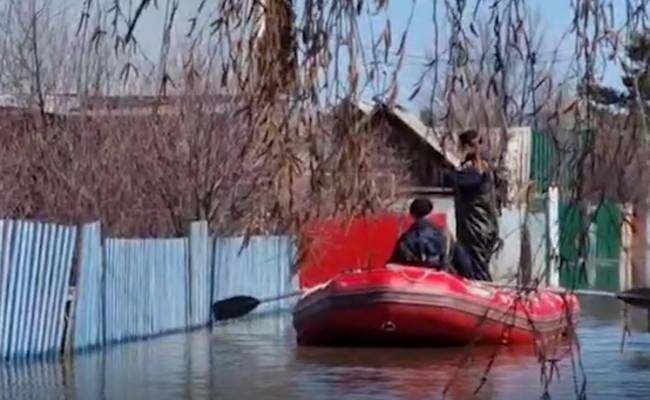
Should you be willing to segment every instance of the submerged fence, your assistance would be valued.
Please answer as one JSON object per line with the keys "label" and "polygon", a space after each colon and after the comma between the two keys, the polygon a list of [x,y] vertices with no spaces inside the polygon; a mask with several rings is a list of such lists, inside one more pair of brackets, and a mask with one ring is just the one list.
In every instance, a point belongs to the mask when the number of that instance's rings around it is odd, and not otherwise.
{"label": "submerged fence", "polygon": [[94,347],[104,343],[104,323],[105,317],[103,257],[102,253],[101,228],[99,223],[83,226],[81,237],[80,256],[79,265],[81,266],[77,286],[74,331],[74,343],[81,348]]}
{"label": "submerged fence", "polygon": [[61,348],[64,330],[65,304],[76,236],[76,228],[28,222],[0,221],[0,357],[5,359],[20,357],[27,357],[56,352]]}
{"label": "submerged fence", "polygon": [[[261,299],[267,298],[294,291],[297,285],[291,278],[291,271],[292,259],[295,253],[290,238],[281,236],[250,237],[250,243],[243,247],[243,238],[215,238],[214,255],[215,265],[220,266],[214,269],[216,274],[213,280],[214,284],[214,299],[221,299],[242,294],[251,295]],[[285,299],[261,305],[255,310],[259,313],[288,308],[296,300]]]}
{"label": "submerged fence", "polygon": [[[290,237],[254,237],[242,248],[243,238],[214,238],[209,235],[206,222],[192,223],[189,237],[176,239],[103,239],[99,222],[83,226],[77,241],[77,228],[26,222],[0,221],[0,359],[10,359],[56,353],[66,350],[83,350],[137,338],[146,338],[162,334],[206,325],[211,321],[210,306],[215,300],[242,294],[263,297],[277,296],[294,290],[290,275],[294,251]],[[256,313],[288,307],[287,300],[261,306]],[[67,295],[73,270],[76,282],[73,299],[66,312]]]}
{"label": "submerged fence", "polygon": [[104,343],[111,343],[131,339],[150,337],[157,334],[183,329],[188,324],[187,311],[187,239],[133,240],[112,239],[105,242],[105,283],[103,300],[105,309],[104,321]]}

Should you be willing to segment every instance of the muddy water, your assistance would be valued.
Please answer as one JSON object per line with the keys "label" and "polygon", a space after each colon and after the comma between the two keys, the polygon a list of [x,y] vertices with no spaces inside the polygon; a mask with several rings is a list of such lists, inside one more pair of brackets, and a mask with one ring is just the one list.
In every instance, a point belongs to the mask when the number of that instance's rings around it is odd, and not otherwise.
{"label": "muddy water", "polygon": [[[0,398],[15,399],[201,399],[245,400],[250,399],[441,399],[447,386],[447,399],[536,399],[545,392],[540,377],[540,365],[535,355],[525,349],[500,351],[494,359],[494,348],[476,348],[469,359],[466,349],[341,349],[299,348],[295,346],[290,315],[283,314],[256,318],[193,333],[168,336],[145,342],[133,343],[78,356],[68,363],[41,363],[26,365],[0,365]],[[584,388],[589,399],[650,399],[650,334],[645,332],[647,325],[645,314],[637,311],[630,314],[632,333],[621,352],[623,309],[613,300],[598,298],[581,298],[583,311],[579,330],[581,357],[572,359],[569,353],[557,363],[548,391],[552,399],[575,399]]]}

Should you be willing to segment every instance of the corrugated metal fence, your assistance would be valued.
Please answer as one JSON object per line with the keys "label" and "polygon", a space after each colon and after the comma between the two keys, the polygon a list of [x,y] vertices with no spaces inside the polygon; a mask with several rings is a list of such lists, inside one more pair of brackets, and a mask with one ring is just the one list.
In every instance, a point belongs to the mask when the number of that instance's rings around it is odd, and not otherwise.
{"label": "corrugated metal fence", "polygon": [[[215,269],[214,286],[214,299],[220,299],[242,294],[251,295],[261,299],[272,297],[291,292],[296,290],[296,282],[291,280],[291,269],[295,248],[290,238],[281,236],[251,238],[247,246],[242,248],[243,238],[239,237],[215,239],[214,254]],[[290,307],[296,299],[284,299],[279,301],[262,304],[254,311],[261,313]]]}
{"label": "corrugated metal fence", "polygon": [[187,239],[152,239],[146,240],[110,239],[105,242],[105,292],[104,299],[106,312],[104,319],[105,343],[110,343],[139,338],[144,338],[185,328],[187,323]]}
{"label": "corrugated metal fence", "polygon": [[191,226],[190,236],[188,290],[189,295],[188,326],[198,326],[206,324],[210,321],[210,309],[211,299],[212,261],[213,257],[211,252],[213,239],[208,235],[208,228],[206,223],[196,223]]}
{"label": "corrugated metal fence", "polygon": [[[176,239],[103,239],[100,223],[84,225],[77,245],[77,228],[28,222],[0,221],[0,358],[13,359],[61,352],[67,339],[72,350],[83,350],[128,340],[147,337],[190,328],[204,326],[211,321],[210,307],[214,300],[240,294],[263,297],[279,295],[293,290],[289,275],[293,251],[289,239],[281,237],[253,237],[249,245],[240,253],[243,238],[213,238],[209,236],[206,222],[192,223],[189,237]],[[76,261],[75,301],[66,313],[66,306],[70,276]],[[261,306],[257,313],[287,307],[287,300]]]}
{"label": "corrugated metal fence", "polygon": [[104,318],[105,310],[103,302],[103,279],[104,281],[101,235],[101,228],[99,223],[85,225],[82,230],[82,237],[80,249],[80,273],[77,285],[74,340],[75,347],[86,348],[98,346],[104,344]]}
{"label": "corrugated metal fence", "polygon": [[59,351],[63,342],[65,306],[68,284],[71,269],[76,237],[76,228],[30,222],[0,221],[0,357],[6,359],[30,357]]}
{"label": "corrugated metal fence", "polygon": [[[211,238],[205,222],[191,224],[190,237],[179,239],[106,239],[102,246],[99,224],[84,227],[82,240],[74,338],[74,348],[79,350],[132,339],[151,337],[156,335],[206,325],[211,321],[210,306],[214,300],[234,295],[243,294],[263,297],[281,294],[292,290],[289,278],[292,249],[289,239],[281,237],[254,237],[240,255],[243,238]],[[286,300],[262,306],[257,313],[286,307]]]}
{"label": "corrugated metal fence", "polygon": [[[568,203],[560,203],[560,231],[561,247],[560,252],[564,262],[560,274],[562,286],[579,289],[587,288],[600,290],[615,291],[619,290],[619,259],[622,251],[621,242],[621,205],[610,202],[590,206],[589,214],[583,215],[575,205]],[[583,219],[588,228],[586,249],[581,249],[579,245],[582,234]],[[585,266],[579,262],[582,256],[587,256]]]}

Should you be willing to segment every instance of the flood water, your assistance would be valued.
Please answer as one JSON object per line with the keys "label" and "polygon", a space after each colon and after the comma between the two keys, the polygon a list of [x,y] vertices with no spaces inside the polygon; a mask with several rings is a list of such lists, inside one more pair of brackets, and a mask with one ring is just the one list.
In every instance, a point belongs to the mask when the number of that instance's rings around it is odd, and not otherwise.
{"label": "flood water", "polygon": [[[143,342],[126,344],[78,356],[71,362],[0,365],[0,399],[204,399],[237,400],[260,399],[443,399],[443,389],[448,386],[446,399],[537,399],[545,393],[540,378],[540,365],[535,355],[526,350],[501,350],[497,356],[480,391],[473,396],[495,352],[495,348],[475,348],[471,359],[467,359],[467,349],[345,349],[297,348],[289,314],[253,318],[193,333],[167,336]],[[579,330],[581,357],[573,363],[570,354],[560,361],[549,390],[552,399],[574,399],[585,382],[587,399],[650,399],[650,333],[645,333],[647,322],[644,312],[635,310],[631,313],[632,333],[621,352],[622,326],[622,308],[616,300],[582,297],[581,304],[583,308]],[[580,360],[584,369],[584,380],[579,364]],[[468,361],[459,369],[459,362]]]}

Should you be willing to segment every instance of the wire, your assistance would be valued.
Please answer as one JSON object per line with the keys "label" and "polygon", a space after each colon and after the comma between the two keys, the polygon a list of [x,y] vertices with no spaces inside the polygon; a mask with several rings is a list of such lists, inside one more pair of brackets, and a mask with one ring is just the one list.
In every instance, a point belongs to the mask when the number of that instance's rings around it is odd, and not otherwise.
{"label": "wire", "polygon": [[[544,52],[536,52],[535,54],[537,63],[548,61],[553,61],[559,63],[571,62],[575,60],[575,55],[571,52],[557,53],[554,51],[546,51]],[[447,63],[451,60],[448,58],[444,58],[414,54],[405,52],[401,55],[406,59],[413,60],[419,60],[425,64],[431,64],[436,58],[438,62],[443,62]],[[400,56],[399,52],[390,49],[387,53],[391,56],[396,57]],[[378,47],[374,49],[380,56],[386,53],[384,49]],[[362,46],[362,48],[369,51],[373,51],[372,46]],[[540,57],[540,54],[547,54],[552,55],[549,57]],[[476,62],[481,61],[478,59],[469,59],[470,62]],[[380,61],[373,61],[373,63],[382,63],[381,59]],[[444,50],[442,54],[447,53]],[[385,61],[384,64],[388,64]]]}

